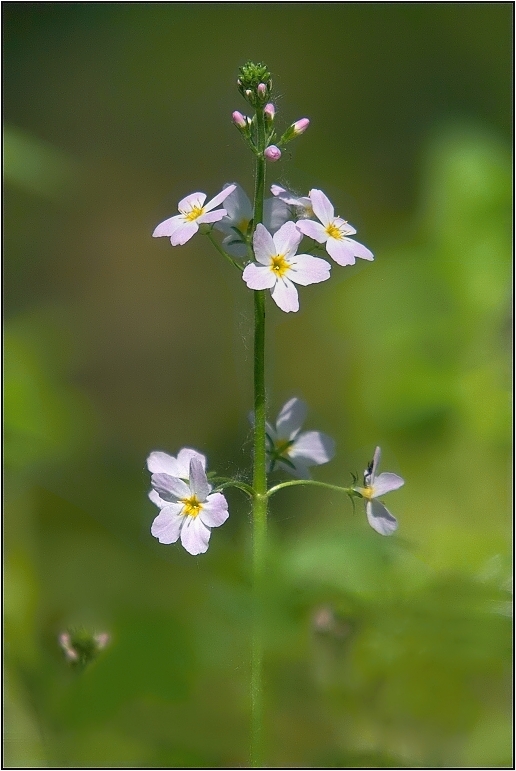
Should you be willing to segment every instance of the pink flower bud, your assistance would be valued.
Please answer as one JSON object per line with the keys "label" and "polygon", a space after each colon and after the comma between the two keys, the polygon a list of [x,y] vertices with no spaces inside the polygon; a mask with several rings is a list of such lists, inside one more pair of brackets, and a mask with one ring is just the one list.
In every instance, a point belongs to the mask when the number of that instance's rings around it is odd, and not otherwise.
{"label": "pink flower bud", "polygon": [[274,162],[280,159],[282,154],[280,149],[276,145],[271,145],[267,147],[264,153],[265,158],[271,162]]}
{"label": "pink flower bud", "polygon": [[297,121],[292,125],[295,135],[299,135],[303,133],[308,127],[310,122],[308,118],[304,118]]}
{"label": "pink flower bud", "polygon": [[267,120],[273,120],[275,115],[275,108],[273,104],[269,103],[265,105],[264,110],[264,114]]}
{"label": "pink flower bud", "polygon": [[242,129],[246,127],[247,123],[246,119],[244,115],[238,111],[234,111],[232,114],[232,118],[233,122],[238,128]]}
{"label": "pink flower bud", "polygon": [[248,88],[245,92],[245,94],[248,99],[252,97],[252,91],[249,89]]}
{"label": "pink flower bud", "polygon": [[267,92],[267,88],[265,84],[264,83],[260,83],[257,87],[257,91],[258,95],[262,98],[266,96]]}

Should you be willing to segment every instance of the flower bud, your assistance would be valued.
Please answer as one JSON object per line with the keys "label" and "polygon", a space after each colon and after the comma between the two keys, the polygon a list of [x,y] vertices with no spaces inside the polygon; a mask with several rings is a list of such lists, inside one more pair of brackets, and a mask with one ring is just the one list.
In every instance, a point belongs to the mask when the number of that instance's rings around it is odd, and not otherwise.
{"label": "flower bud", "polygon": [[267,120],[271,121],[274,119],[275,115],[275,108],[273,104],[269,103],[265,105],[264,110],[264,115],[266,119]]}
{"label": "flower bud", "polygon": [[245,92],[246,97],[249,99],[251,99],[252,95],[252,91],[249,89],[248,88]]}
{"label": "flower bud", "polygon": [[296,136],[302,134],[308,128],[310,121],[306,117],[295,122],[292,126],[293,131]]}
{"label": "flower bud", "polygon": [[234,111],[232,114],[232,119],[234,124],[240,129],[245,129],[247,126],[247,122],[246,118],[243,114],[238,111]]}
{"label": "flower bud", "polygon": [[275,162],[280,159],[282,154],[280,149],[276,145],[271,145],[265,149],[264,155],[267,160],[271,162]]}
{"label": "flower bud", "polygon": [[261,99],[265,98],[267,94],[267,86],[263,83],[259,83],[257,87],[257,91],[258,95]]}
{"label": "flower bud", "polygon": [[68,662],[76,668],[83,668],[97,657],[98,653],[107,646],[110,640],[110,636],[107,632],[97,633],[93,633],[83,628],[72,629],[59,635],[58,640]]}

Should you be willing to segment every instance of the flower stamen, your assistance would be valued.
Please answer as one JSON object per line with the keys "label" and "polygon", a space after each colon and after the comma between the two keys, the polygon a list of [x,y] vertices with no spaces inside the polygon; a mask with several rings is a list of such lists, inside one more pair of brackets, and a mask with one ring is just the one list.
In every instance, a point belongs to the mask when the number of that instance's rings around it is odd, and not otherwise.
{"label": "flower stamen", "polygon": [[290,270],[290,266],[283,254],[279,254],[271,257],[271,261],[270,270],[274,273],[279,277],[281,277]]}
{"label": "flower stamen", "polygon": [[191,497],[180,500],[184,504],[184,508],[181,513],[185,516],[197,517],[200,512],[203,508],[202,504],[199,500],[196,495],[192,495]]}
{"label": "flower stamen", "polygon": [[325,229],[329,237],[339,240],[343,239],[343,234],[340,228],[331,222]]}
{"label": "flower stamen", "polygon": [[197,219],[204,213],[204,208],[200,206],[193,206],[189,212],[184,212],[184,217],[186,221],[191,222]]}

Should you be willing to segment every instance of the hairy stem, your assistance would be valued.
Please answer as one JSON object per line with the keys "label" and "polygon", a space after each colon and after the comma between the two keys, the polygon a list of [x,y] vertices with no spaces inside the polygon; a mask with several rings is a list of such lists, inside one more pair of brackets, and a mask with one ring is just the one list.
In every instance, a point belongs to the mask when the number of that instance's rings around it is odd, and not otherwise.
{"label": "hairy stem", "polygon": [[280,490],[289,487],[303,485],[307,485],[320,487],[345,493],[349,495],[357,495],[356,491],[351,487],[343,487],[313,480],[305,480],[299,479],[278,484],[268,490],[267,496],[270,497]]}
{"label": "hairy stem", "polygon": [[[264,590],[267,526],[266,434],[265,429],[266,414],[265,391],[265,291],[254,291],[254,450],[253,483],[254,493],[252,510],[253,518],[253,616],[251,678],[251,767],[262,767],[264,763],[263,719],[264,715],[263,700],[263,646]],[[263,154],[265,142],[265,130],[263,108],[259,107],[256,112],[257,128],[257,142],[259,153],[256,159],[255,193],[254,198],[254,227],[262,222],[265,178],[265,162]]]}

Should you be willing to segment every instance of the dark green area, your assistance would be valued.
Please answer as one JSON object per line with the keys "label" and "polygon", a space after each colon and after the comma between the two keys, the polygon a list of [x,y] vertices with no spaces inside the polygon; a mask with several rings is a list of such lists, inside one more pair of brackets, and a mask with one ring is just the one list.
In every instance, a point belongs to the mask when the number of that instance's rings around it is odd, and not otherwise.
{"label": "dark green area", "polygon": [[[269,416],[294,394],[310,404],[306,429],[321,429],[337,439],[337,456],[313,475],[326,482],[349,485],[351,471],[361,474],[377,443],[383,448],[382,468],[402,474],[407,484],[386,501],[401,523],[398,535],[384,540],[368,527],[361,504],[319,489],[288,488],[272,498],[266,654],[267,756],[272,767],[398,768],[510,767],[511,758],[510,343],[511,261],[512,3],[4,3],[5,227],[5,310],[6,767],[245,767],[248,761],[250,645],[250,523],[246,496],[228,491],[231,517],[212,537],[208,553],[194,559],[179,546],[161,546],[148,532],[156,510],[146,497],[150,480],[144,463],[149,451],[195,447],[208,455],[210,471],[249,480],[251,440],[247,414],[252,405],[252,297],[240,278],[200,234],[181,248],[150,236],[156,224],[175,213],[178,199],[198,189],[214,196],[225,182],[238,181],[252,194],[252,160],[231,121],[232,110],[247,110],[235,81],[245,61],[265,62],[272,75],[279,135],[293,121],[308,116],[312,124],[267,171],[267,182],[288,185],[304,196],[312,186],[323,189],[375,255],[375,262],[333,270],[330,282],[300,290],[301,311],[287,316],[267,301]],[[110,643],[83,671],[67,663],[57,637],[68,628],[110,633]]]}

